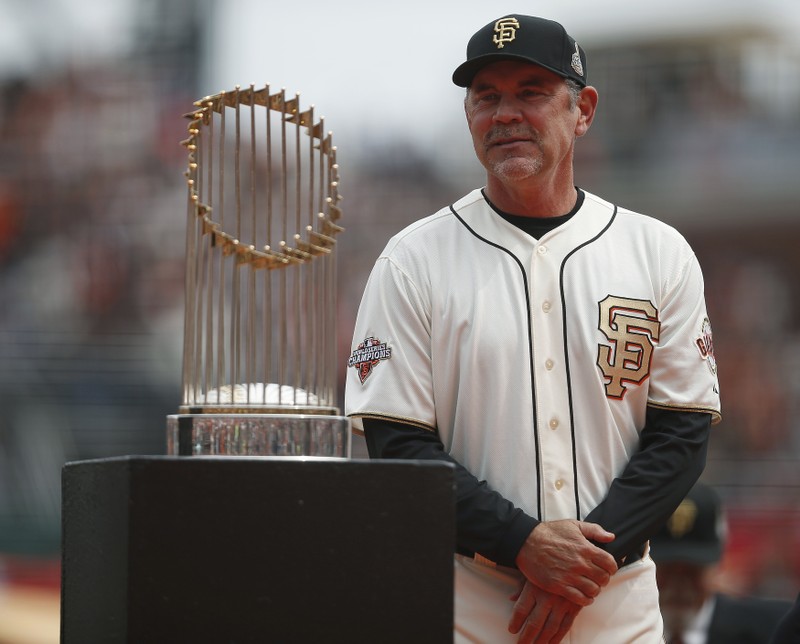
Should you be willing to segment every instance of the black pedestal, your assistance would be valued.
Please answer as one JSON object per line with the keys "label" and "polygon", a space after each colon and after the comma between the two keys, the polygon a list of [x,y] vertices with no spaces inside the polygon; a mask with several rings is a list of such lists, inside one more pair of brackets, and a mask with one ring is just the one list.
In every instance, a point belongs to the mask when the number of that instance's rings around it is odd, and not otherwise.
{"label": "black pedestal", "polygon": [[448,464],[417,461],[307,461],[238,457],[127,457],[65,464],[63,471],[62,644],[161,643],[329,642],[414,644],[452,642],[455,524],[453,470]]}

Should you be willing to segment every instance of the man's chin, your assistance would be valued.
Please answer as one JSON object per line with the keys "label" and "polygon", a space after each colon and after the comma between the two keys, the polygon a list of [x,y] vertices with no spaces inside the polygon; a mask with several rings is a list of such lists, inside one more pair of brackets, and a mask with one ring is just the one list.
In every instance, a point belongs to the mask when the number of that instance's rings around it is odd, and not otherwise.
{"label": "man's chin", "polygon": [[493,173],[498,177],[510,180],[520,180],[528,178],[537,174],[540,169],[540,165],[536,160],[529,157],[512,157],[505,158],[501,161],[493,163],[491,167]]}

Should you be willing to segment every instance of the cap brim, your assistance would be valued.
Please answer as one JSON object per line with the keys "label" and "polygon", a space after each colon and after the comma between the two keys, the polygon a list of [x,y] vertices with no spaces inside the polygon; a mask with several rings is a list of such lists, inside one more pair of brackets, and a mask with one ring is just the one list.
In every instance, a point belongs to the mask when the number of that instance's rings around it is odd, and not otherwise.
{"label": "cap brim", "polygon": [[474,77],[482,68],[489,64],[506,60],[516,60],[531,63],[530,59],[520,56],[504,54],[491,53],[471,59],[461,64],[454,72],[452,78],[453,82],[458,86],[463,87],[467,87],[471,84]]}
{"label": "cap brim", "polygon": [[552,72],[563,78],[568,78],[564,73],[549,66],[524,56],[511,54],[490,53],[473,58],[461,64],[453,73],[452,78],[455,85],[466,88],[470,86],[475,76],[481,69],[487,65],[505,60],[514,60],[539,66]]}

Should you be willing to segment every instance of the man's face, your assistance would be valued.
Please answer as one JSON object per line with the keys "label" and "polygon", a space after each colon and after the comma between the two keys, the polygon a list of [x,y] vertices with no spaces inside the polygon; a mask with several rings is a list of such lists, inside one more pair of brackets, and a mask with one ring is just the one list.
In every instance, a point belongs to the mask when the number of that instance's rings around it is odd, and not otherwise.
{"label": "man's face", "polygon": [[679,562],[658,562],[656,569],[656,574],[659,593],[659,602],[666,629],[672,633],[685,631],[687,626],[700,610],[708,596],[712,594],[711,580],[713,575],[713,568],[698,564]]}
{"label": "man's face", "polygon": [[501,61],[483,67],[474,78],[465,101],[465,111],[477,157],[490,174],[506,183],[554,173],[567,165],[571,168],[574,140],[588,129],[580,107],[572,105],[570,92],[563,78],[538,65],[517,61]]}

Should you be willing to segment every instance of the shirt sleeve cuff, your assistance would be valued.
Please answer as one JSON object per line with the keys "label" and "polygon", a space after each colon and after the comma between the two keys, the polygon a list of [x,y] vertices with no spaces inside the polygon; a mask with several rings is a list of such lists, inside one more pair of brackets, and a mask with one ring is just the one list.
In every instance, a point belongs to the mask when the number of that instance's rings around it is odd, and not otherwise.
{"label": "shirt sleeve cuff", "polygon": [[497,564],[509,567],[516,567],[516,558],[530,532],[541,522],[520,510],[510,525],[497,550]]}

